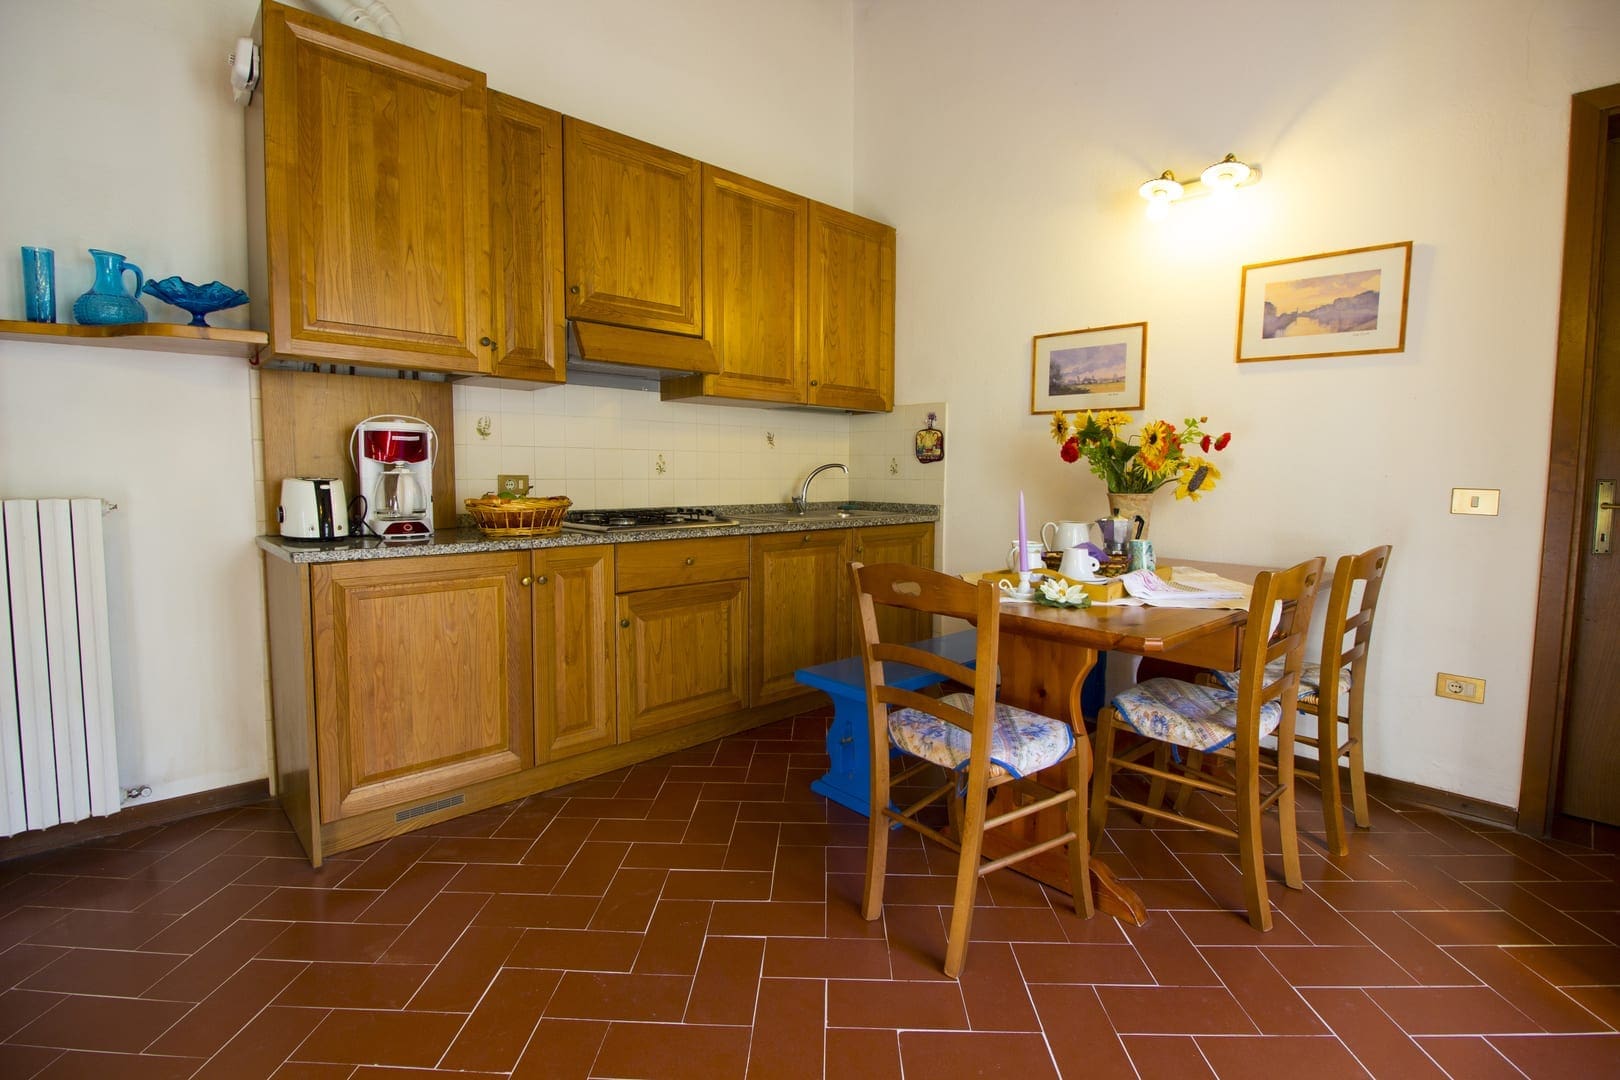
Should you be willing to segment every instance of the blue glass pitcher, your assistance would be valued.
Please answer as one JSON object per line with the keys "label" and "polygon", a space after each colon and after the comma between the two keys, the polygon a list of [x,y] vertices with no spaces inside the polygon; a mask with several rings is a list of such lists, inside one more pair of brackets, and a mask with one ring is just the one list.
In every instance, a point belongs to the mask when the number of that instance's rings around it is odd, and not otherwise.
{"label": "blue glass pitcher", "polygon": [[[140,267],[127,261],[122,254],[95,249],[88,249],[95,263],[95,281],[90,290],[78,297],[73,306],[75,321],[85,325],[109,325],[146,322],[146,310],[136,298],[145,280]],[[124,291],[123,276],[126,271],[135,273],[134,293]]]}

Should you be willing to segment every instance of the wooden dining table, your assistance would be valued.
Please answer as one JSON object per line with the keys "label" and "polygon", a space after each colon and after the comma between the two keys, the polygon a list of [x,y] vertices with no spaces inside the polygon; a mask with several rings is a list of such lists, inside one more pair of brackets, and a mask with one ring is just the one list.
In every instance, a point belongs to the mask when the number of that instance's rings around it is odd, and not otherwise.
{"label": "wooden dining table", "polygon": [[[1002,607],[999,664],[1001,675],[999,700],[1052,717],[1078,719],[1081,686],[1103,652],[1132,654],[1202,667],[1236,671],[1246,610],[1221,608],[1121,607],[1054,608],[1031,602],[1005,602]],[[984,853],[989,859],[1066,831],[1062,810],[1037,813],[986,835]],[[1098,909],[1141,926],[1146,920],[1146,910],[1139,897],[1094,855],[1091,861],[1093,887]],[[1067,860],[1059,847],[1018,864],[1013,868],[1066,894],[1070,893]],[[1163,565],[1189,565],[1247,584],[1265,567],[1194,560],[1163,560]],[[1006,787],[993,793],[1000,799],[1016,798]]]}

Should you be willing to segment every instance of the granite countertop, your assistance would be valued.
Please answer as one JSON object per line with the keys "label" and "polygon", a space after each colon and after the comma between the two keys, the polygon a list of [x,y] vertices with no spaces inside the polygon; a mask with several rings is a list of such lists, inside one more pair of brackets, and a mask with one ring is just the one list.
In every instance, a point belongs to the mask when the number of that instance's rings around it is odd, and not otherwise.
{"label": "granite countertop", "polygon": [[[372,538],[335,541],[298,541],[275,536],[259,536],[256,543],[264,551],[293,563],[321,563],[563,547],[807,531],[937,522],[940,509],[934,505],[848,501],[840,503],[811,504],[812,512],[848,508],[861,512],[856,518],[812,517],[807,519],[741,520],[734,526],[710,526],[607,533],[564,531],[548,536],[507,538],[487,537],[476,526],[436,531],[427,542],[386,543]],[[723,516],[737,518],[782,513],[783,503],[769,504],[743,504],[714,507]]]}

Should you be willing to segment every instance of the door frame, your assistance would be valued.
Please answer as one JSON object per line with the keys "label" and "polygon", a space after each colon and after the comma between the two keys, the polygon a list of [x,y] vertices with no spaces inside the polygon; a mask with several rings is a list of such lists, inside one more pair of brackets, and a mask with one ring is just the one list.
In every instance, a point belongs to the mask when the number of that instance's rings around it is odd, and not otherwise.
{"label": "door frame", "polygon": [[1590,523],[1588,501],[1595,343],[1599,298],[1608,132],[1612,117],[1620,116],[1620,84],[1574,94],[1572,101],[1566,222],[1545,515],[1517,825],[1518,831],[1541,835],[1549,832],[1556,812],[1582,551]]}

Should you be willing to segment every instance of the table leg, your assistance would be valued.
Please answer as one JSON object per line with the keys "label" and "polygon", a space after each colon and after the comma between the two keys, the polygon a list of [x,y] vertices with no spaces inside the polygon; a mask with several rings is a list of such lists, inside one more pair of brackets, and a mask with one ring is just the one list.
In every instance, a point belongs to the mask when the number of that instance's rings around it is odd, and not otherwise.
{"label": "table leg", "polygon": [[[1078,718],[1080,689],[1097,659],[1097,651],[1062,643],[1003,633],[999,651],[1001,677],[1000,700],[1056,718]],[[994,858],[1067,830],[1062,809],[1049,809],[988,833],[984,841],[984,856]],[[1117,918],[1142,926],[1148,920],[1145,906],[1137,894],[1118,880],[1110,868],[1093,853],[1089,865],[1096,908]],[[1056,848],[1009,867],[1069,895],[1070,889],[1067,858]],[[1039,779],[1053,787],[1064,787],[1061,767],[1055,767]],[[996,813],[994,800],[1014,797],[1007,788],[992,793],[992,814]]]}

